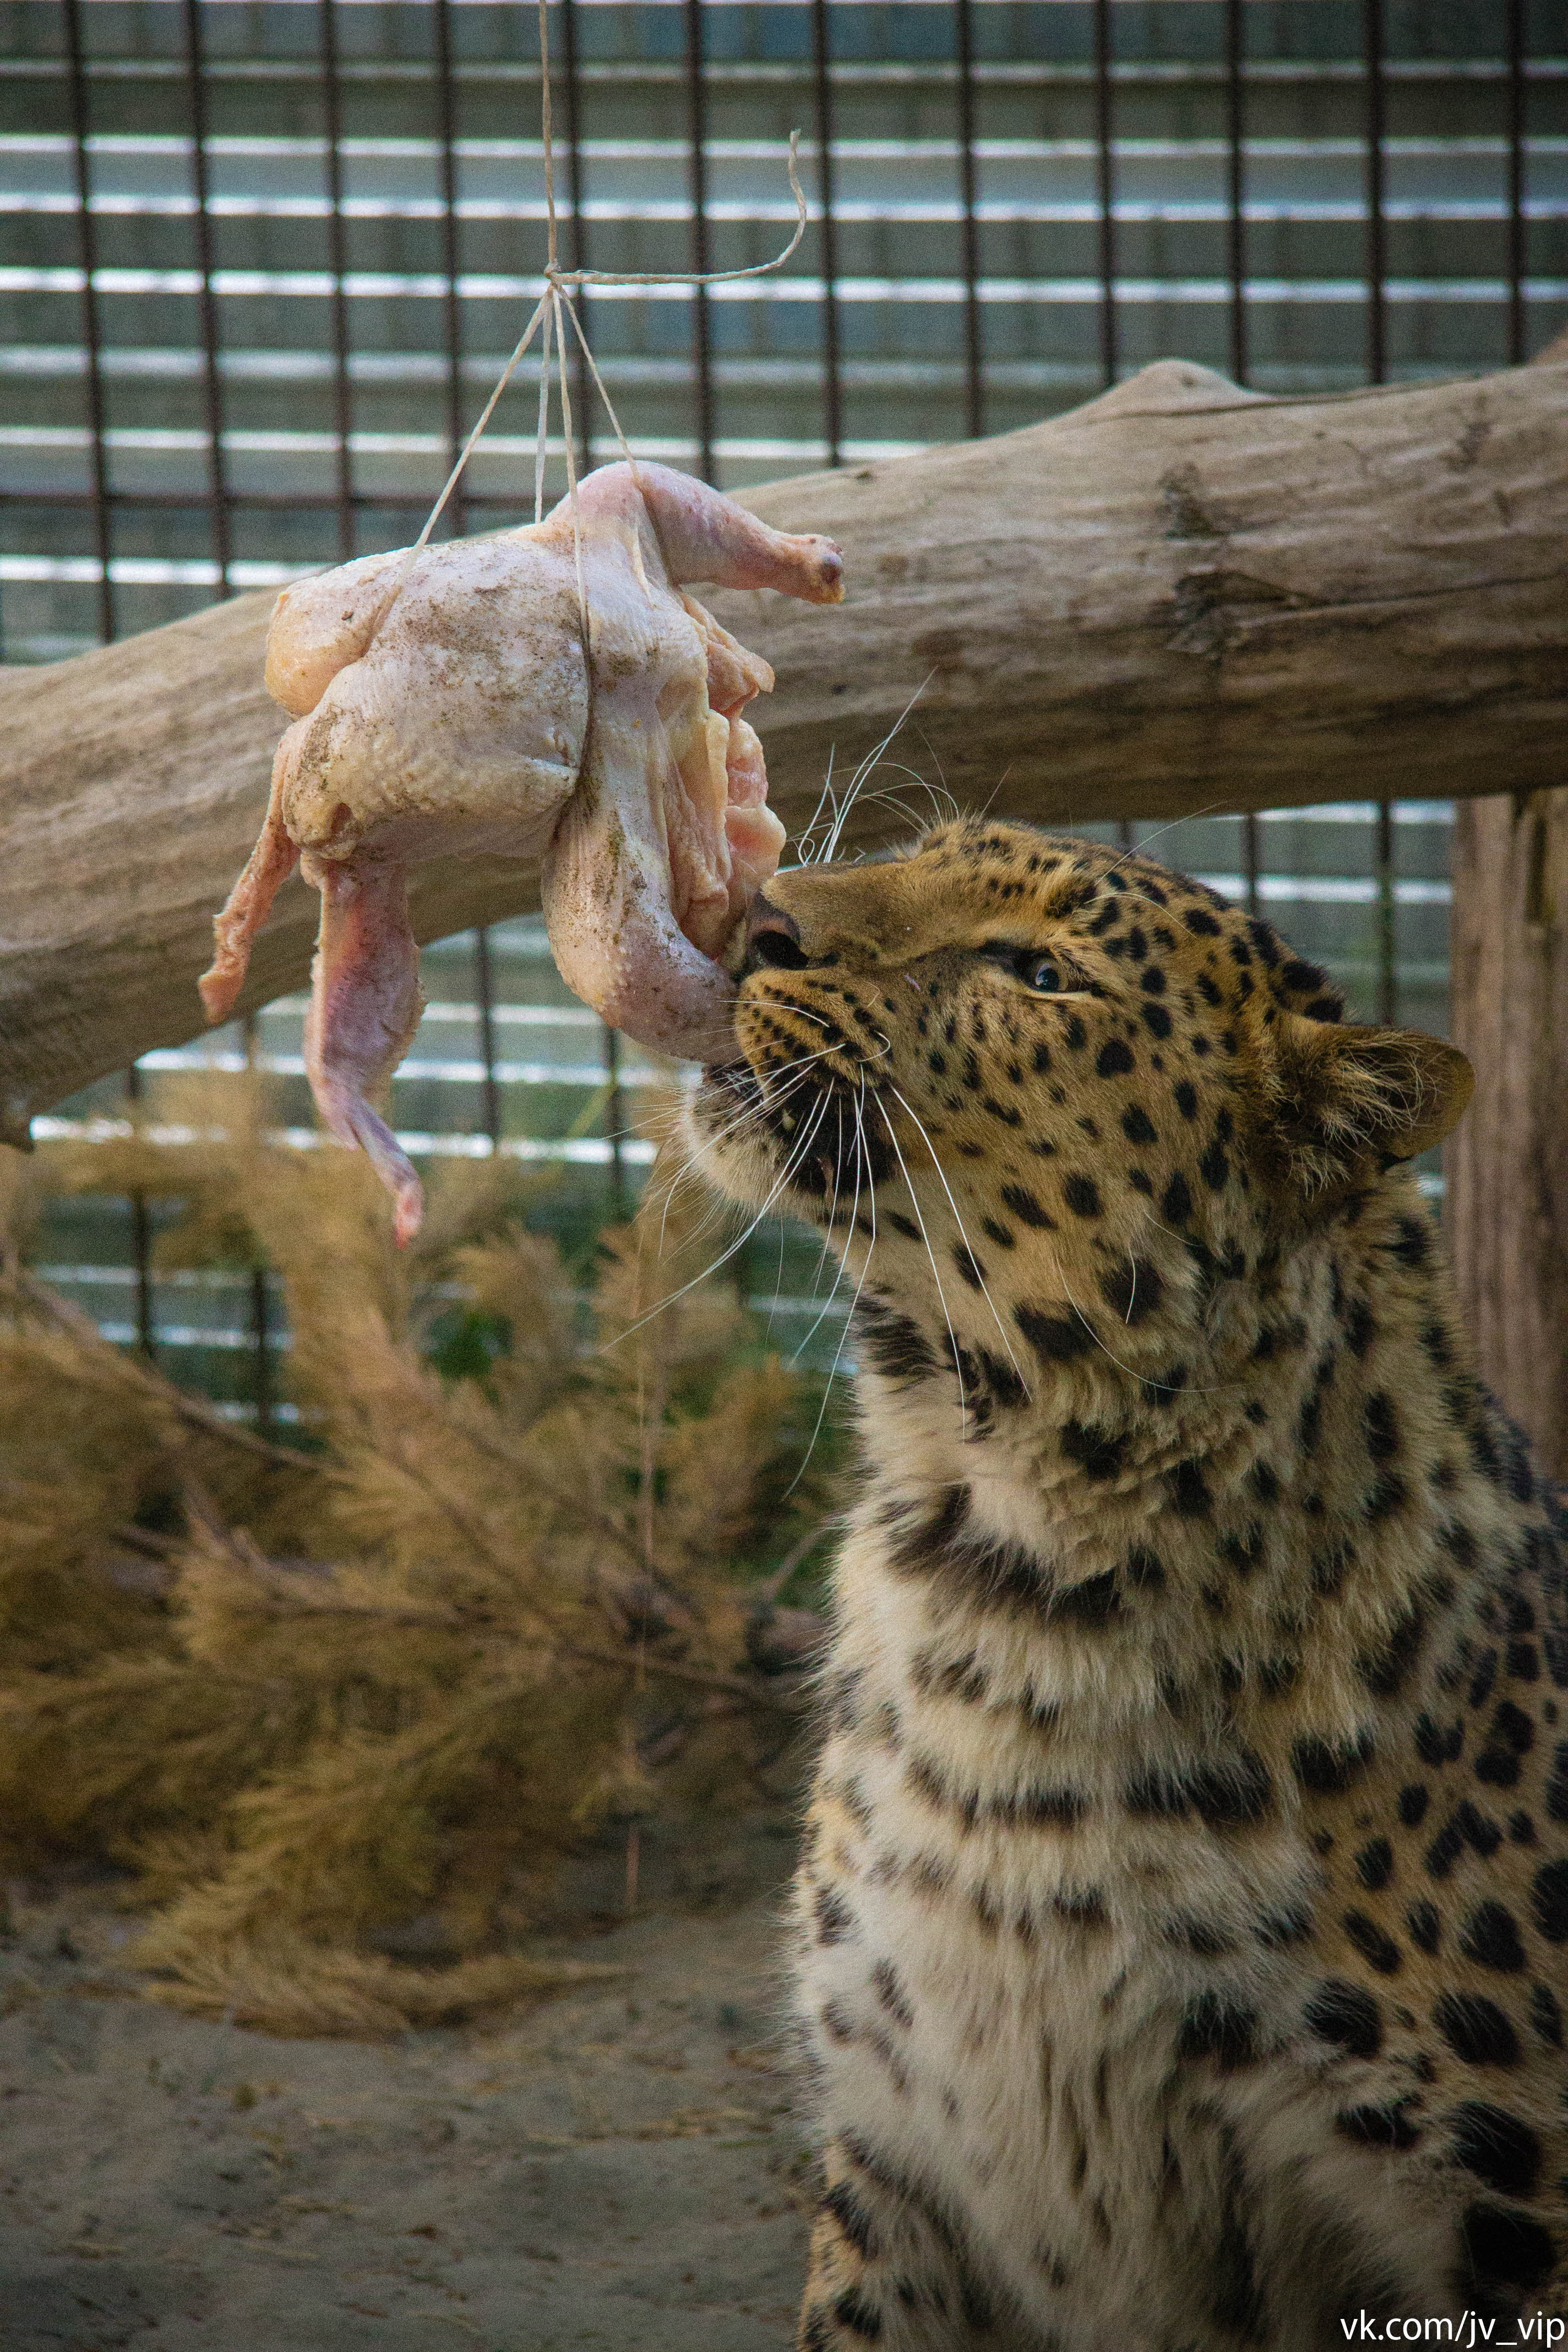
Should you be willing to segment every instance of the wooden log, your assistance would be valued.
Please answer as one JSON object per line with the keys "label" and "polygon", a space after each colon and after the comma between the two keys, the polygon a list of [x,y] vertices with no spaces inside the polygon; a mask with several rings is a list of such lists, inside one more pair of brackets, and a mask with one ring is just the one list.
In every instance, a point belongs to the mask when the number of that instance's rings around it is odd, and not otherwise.
{"label": "wooden log", "polygon": [[[1567,703],[1568,365],[1338,397],[1267,401],[1190,362],[1164,362],[1071,414],[1000,438],[765,487],[746,501],[776,526],[830,531],[846,548],[848,603],[818,614],[772,598],[715,597],[721,616],[777,667],[779,686],[762,719],[776,804],[793,828],[808,816],[832,752],[841,778],[921,694],[900,747],[907,762],[968,800],[1047,823],[1281,805],[1339,797],[1536,790],[1556,776]],[[48,669],[9,674],[0,685],[0,1132],[21,1139],[29,1115],[151,1046],[184,1041],[200,1027],[194,983],[208,955],[211,919],[258,831],[280,717],[261,690],[261,650],[271,599],[254,595]],[[531,872],[486,861],[424,868],[414,891],[417,934],[426,940],[535,904]],[[295,881],[258,943],[245,1005],[303,982],[315,922],[315,898]]]}

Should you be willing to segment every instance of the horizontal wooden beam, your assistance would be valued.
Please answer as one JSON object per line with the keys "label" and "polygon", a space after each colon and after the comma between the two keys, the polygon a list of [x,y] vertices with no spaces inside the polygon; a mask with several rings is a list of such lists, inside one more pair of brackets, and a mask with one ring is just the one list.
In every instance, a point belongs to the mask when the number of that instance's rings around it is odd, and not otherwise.
{"label": "horizontal wooden beam", "polygon": [[[779,528],[828,531],[845,547],[847,603],[822,611],[762,593],[711,598],[724,622],[775,665],[778,688],[761,715],[775,803],[793,831],[808,820],[829,762],[842,781],[918,698],[890,757],[970,803],[1062,826],[1109,816],[1152,819],[1335,799],[1531,792],[1560,780],[1568,704],[1568,363],[1336,397],[1266,400],[1189,362],[1161,362],[1078,411],[1008,436],[748,490],[744,502]],[[210,920],[257,835],[281,717],[260,684],[269,596],[257,594],[48,668],[5,672],[0,689],[0,1106],[5,1135],[89,1079],[199,1030],[195,982],[210,952]],[[446,862],[414,877],[415,927],[424,940],[535,906],[533,871],[498,861]],[[303,984],[317,902],[296,880],[258,940],[244,1006]],[[895,828],[885,807],[867,800],[845,837],[863,842]]]}

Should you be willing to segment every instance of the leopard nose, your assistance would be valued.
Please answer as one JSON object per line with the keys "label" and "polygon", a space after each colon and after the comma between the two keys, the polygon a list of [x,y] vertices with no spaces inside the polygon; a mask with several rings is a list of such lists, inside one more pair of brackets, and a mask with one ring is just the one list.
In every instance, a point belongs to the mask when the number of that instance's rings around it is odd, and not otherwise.
{"label": "leopard nose", "polygon": [[802,946],[798,926],[791,916],[760,894],[752,900],[747,918],[745,970],[765,969],[801,970],[810,961]]}

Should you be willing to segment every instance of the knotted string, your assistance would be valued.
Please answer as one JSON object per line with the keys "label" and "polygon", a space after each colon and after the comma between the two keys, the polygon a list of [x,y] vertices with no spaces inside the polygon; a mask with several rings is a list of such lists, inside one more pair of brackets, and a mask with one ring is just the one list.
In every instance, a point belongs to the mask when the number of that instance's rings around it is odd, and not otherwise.
{"label": "knotted string", "polygon": [[535,466],[534,522],[542,520],[550,398],[550,364],[552,341],[557,362],[579,609],[585,646],[590,635],[578,506],[578,479],[567,370],[565,320],[569,319],[624,457],[635,471],[636,460],[589,344],[573,298],[573,289],[593,285],[707,285],[751,278],[779,270],[798,248],[807,224],[807,206],[798,176],[798,131],[791,131],[786,174],[796,208],[796,224],[788,244],[774,259],[734,269],[700,273],[562,270],[559,262],[547,7],[548,0],[537,0],[542,90],[541,124],[546,204],[547,246],[543,291],[457,459],[416,540],[401,557],[372,634],[378,633],[425,549],[514,373],[542,324]]}

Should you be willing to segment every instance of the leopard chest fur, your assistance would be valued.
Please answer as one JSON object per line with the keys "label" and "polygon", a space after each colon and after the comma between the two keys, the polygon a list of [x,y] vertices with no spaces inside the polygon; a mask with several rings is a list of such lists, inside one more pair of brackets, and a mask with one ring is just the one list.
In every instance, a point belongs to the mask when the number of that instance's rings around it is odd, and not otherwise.
{"label": "leopard chest fur", "polygon": [[[798,1889],[796,1989],[846,2214],[863,2224],[889,2176],[933,2234],[951,2274],[930,2294],[992,2313],[1009,2344],[1316,2347],[1357,2312],[1455,2316],[1488,2292],[1468,2245],[1500,2230],[1506,2259],[1542,2262],[1540,2223],[1475,2197],[1479,2185],[1536,2190],[1562,2134],[1552,1894],[1568,1869],[1533,1855],[1517,1893],[1486,1866],[1506,1844],[1497,1816],[1426,1774],[1468,1738],[1483,1781],[1527,1786],[1535,1741],[1514,1698],[1498,1699],[1496,1632],[1535,1612],[1566,1672],[1552,1592],[1478,1589],[1441,1570],[1422,1578],[1424,1675],[1407,1619],[1370,1612],[1363,1635],[1315,1643],[1300,1571],[1318,1561],[1317,1611],[1332,1625],[1361,1559],[1468,1548],[1445,1517],[1370,1536],[1285,1465],[1260,1481],[1257,1421],[1205,1411],[1205,1510],[1193,1511],[1163,1425],[1124,1450],[1117,1480],[1050,1479],[1025,1438],[942,1440],[922,1401],[871,1374],[864,1418],[880,1478],[863,1502],[838,1565],[827,1726]],[[1515,1497],[1479,1476],[1464,1522],[1523,1564]],[[1537,1811],[1513,1811],[1507,1835],[1535,1843],[1557,1806],[1544,1754],[1533,1772]],[[1304,1377],[1269,1360],[1270,1421]],[[1517,2078],[1527,2032],[1550,2065]],[[1215,1611],[1215,1560],[1239,1588]],[[1542,1937],[1528,1957],[1517,1926],[1529,1909]],[[1457,1964],[1409,1981],[1446,1944]],[[1260,1485],[1276,1505],[1266,1534],[1256,1514]],[[1438,1712],[1468,1700],[1474,1728]]]}
{"label": "leopard chest fur", "polygon": [[[1301,2021],[1321,1977],[1303,1934],[1326,1880],[1307,1824],[1277,1808],[1267,1767],[1237,1736],[1173,1717],[1170,1681],[1145,1650],[1109,1656],[1103,1598],[1115,1571],[1074,1544],[1059,1627],[934,1588],[961,1515],[949,1487],[873,1504],[841,1559],[829,1718],[797,1892],[795,1983],[802,2032],[818,2063],[825,2127],[875,2175],[891,2173],[966,2252],[948,2297],[1051,2341],[1098,2346],[1250,2340],[1260,2315],[1253,2241],[1305,2239],[1304,2198],[1326,2234],[1376,2301],[1397,2238],[1405,2269],[1438,2275],[1447,2247],[1442,2216],[1418,2197],[1396,2218],[1380,2203],[1375,2248],[1353,2218],[1368,2202],[1364,2155],[1334,2136],[1333,2051],[1312,2047]],[[1258,2062],[1266,2051],[1292,2064],[1259,2098]],[[1302,2346],[1319,2343],[1328,2305],[1300,2315]],[[994,1538],[963,1562],[995,1573]],[[844,2210],[865,2214],[846,2180]]]}

